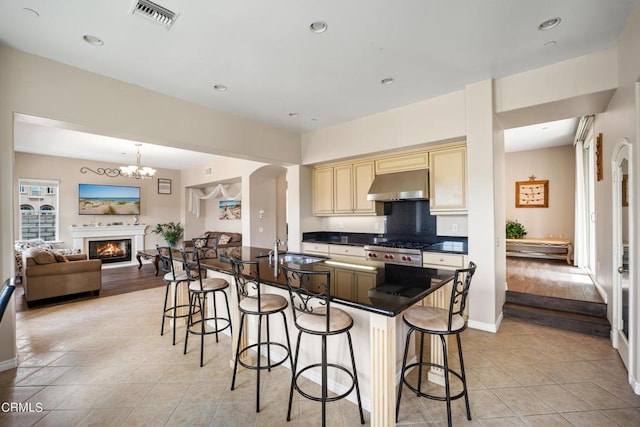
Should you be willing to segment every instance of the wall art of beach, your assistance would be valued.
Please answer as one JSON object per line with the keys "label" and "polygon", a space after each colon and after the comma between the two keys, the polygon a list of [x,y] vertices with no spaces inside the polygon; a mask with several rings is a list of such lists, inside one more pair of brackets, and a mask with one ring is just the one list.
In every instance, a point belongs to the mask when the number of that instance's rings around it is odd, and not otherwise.
{"label": "wall art of beach", "polygon": [[140,187],[117,186],[89,184],[79,184],[79,215],[140,215]]}

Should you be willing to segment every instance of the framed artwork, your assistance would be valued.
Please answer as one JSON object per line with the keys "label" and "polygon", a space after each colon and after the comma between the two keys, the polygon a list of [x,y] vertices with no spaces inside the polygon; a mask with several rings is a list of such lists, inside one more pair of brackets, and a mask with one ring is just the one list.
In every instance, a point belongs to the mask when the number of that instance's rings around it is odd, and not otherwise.
{"label": "framed artwork", "polygon": [[596,177],[597,181],[603,180],[603,174],[602,145],[602,137],[603,139],[602,133],[599,133],[596,138]]}
{"label": "framed artwork", "polygon": [[171,181],[170,179],[166,179],[158,178],[158,194],[171,194]]}
{"label": "framed artwork", "polygon": [[236,220],[241,219],[241,200],[221,200],[219,203],[219,220]]}
{"label": "framed artwork", "polygon": [[546,208],[548,207],[548,180],[531,180],[527,181],[522,181],[516,182],[515,192],[516,208],[533,208],[537,207]]}

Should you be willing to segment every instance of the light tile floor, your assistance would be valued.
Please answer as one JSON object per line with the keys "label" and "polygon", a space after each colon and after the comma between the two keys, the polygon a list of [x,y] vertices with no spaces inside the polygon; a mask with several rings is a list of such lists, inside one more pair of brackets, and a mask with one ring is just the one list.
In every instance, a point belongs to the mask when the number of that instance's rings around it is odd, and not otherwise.
{"label": "light tile floor", "polygon": [[[255,372],[240,372],[236,391],[230,391],[230,338],[224,337],[218,345],[211,336],[206,341],[205,366],[200,369],[197,339],[191,341],[187,356],[182,354],[183,328],[179,329],[177,346],[171,346],[171,334],[159,335],[163,287],[126,294],[30,310],[18,314],[19,368],[0,373],[0,403],[22,402],[31,403],[32,412],[0,412],[0,426],[135,426],[139,425],[156,426],[245,426],[320,425],[320,406],[296,395],[292,422],[285,421],[289,382],[289,369],[280,367],[264,375],[260,414],[255,413]],[[635,395],[627,383],[625,369],[608,340],[505,319],[497,335],[469,329],[462,336],[473,420],[466,421],[462,400],[454,401],[454,425],[503,426],[640,426],[640,396]],[[418,398],[404,388],[399,425],[446,425],[446,411],[443,403]],[[343,400],[329,405],[329,426],[359,426],[356,405]]]}

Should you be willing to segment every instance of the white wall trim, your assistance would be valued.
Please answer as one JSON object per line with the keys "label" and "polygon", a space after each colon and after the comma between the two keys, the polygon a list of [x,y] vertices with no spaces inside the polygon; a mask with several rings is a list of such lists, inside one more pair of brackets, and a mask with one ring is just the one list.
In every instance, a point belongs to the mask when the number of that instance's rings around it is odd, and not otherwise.
{"label": "white wall trim", "polygon": [[0,362],[0,372],[16,368],[18,365],[18,360],[17,356],[13,358],[3,361]]}
{"label": "white wall trim", "polygon": [[498,318],[494,324],[484,322],[480,322],[471,320],[468,321],[468,327],[474,329],[480,330],[493,333],[497,333],[500,327],[501,323],[503,319],[503,312],[501,311]]}

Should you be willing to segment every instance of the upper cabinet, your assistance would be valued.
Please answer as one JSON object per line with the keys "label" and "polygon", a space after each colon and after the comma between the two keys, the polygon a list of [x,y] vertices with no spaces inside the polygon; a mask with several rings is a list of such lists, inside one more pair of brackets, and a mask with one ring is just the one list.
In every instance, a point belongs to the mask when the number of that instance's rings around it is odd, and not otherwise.
{"label": "upper cabinet", "polygon": [[348,162],[343,162],[318,166],[313,169],[313,213],[317,216],[346,215],[371,215],[380,214],[381,204],[367,200],[367,193],[376,175],[424,169],[429,169],[430,212],[437,215],[466,213],[466,143],[455,143],[417,150]]}
{"label": "upper cabinet", "polygon": [[426,150],[410,152],[394,155],[386,156],[375,160],[375,175],[390,173],[408,171],[428,168],[428,155]]}
{"label": "upper cabinet", "polygon": [[313,195],[313,211],[314,215],[324,215],[333,214],[333,184],[334,182],[333,167],[323,167],[321,168],[314,168],[312,177]]}
{"label": "upper cabinet", "polygon": [[465,213],[467,209],[466,200],[466,145],[459,145],[441,149],[436,149],[429,152],[429,175],[430,197],[430,210],[432,214],[458,214]]}
{"label": "upper cabinet", "polygon": [[351,215],[376,214],[376,207],[375,202],[367,200],[367,194],[374,177],[374,161],[352,162],[314,168],[313,175],[313,196],[314,204],[313,209],[314,215],[320,216],[337,215]]}

